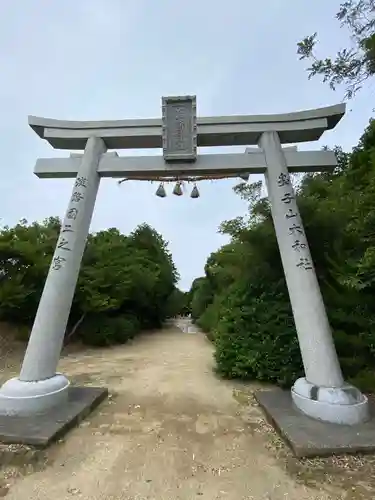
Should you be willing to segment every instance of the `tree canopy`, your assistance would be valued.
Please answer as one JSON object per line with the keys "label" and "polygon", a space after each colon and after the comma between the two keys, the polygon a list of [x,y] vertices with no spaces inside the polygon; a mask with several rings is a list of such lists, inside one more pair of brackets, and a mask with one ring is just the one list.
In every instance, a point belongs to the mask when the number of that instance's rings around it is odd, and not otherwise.
{"label": "tree canopy", "polygon": [[[175,315],[182,306],[181,302],[171,301],[170,297],[179,293],[176,287],[178,275],[165,241],[155,230],[145,224],[138,227],[127,237],[114,228],[89,235],[71,311],[68,329],[66,336],[67,340],[79,339],[89,344],[102,345],[125,341],[143,328],[153,328],[161,325],[167,315]],[[0,319],[7,321],[20,323],[31,326],[38,304],[60,229],[61,220],[52,216],[41,223],[36,222],[29,224],[25,219],[12,228],[6,227],[0,231]]]}
{"label": "tree canopy", "polygon": [[326,57],[321,59],[316,56],[315,51],[318,40],[318,32],[308,36],[298,43],[297,52],[302,60],[305,59],[311,61],[311,65],[308,69],[309,78],[318,75],[334,90],[342,83],[346,88],[345,98],[351,98],[359,90],[367,79],[375,74],[375,0],[347,0],[340,4],[336,17],[343,27],[348,28],[350,35],[350,47],[341,49],[334,57]]}

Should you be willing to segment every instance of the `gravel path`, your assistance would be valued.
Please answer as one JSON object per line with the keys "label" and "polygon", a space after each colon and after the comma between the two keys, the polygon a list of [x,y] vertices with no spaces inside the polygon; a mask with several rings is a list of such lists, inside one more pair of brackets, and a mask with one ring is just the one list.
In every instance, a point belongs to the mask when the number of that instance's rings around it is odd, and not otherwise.
{"label": "gravel path", "polygon": [[39,469],[11,479],[5,500],[69,500],[73,498],[88,500],[152,499],[159,500],[218,499],[237,500],[264,499],[281,500],[330,499],[345,498],[307,487],[287,473],[272,449],[268,445],[269,433],[261,430],[265,425],[259,408],[254,404],[244,404],[244,394],[237,384],[219,380],[212,372],[212,346],[202,334],[184,332],[174,326],[139,338],[131,344],[104,350],[93,350],[70,354],[62,360],[60,368],[76,383],[108,386],[114,395],[76,429],[69,433],[65,440],[48,449],[48,463]]}

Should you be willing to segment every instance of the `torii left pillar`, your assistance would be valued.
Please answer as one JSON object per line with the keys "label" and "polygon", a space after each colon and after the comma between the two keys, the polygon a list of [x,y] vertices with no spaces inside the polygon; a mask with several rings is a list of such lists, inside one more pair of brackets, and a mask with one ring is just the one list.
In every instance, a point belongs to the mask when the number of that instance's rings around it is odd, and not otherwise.
{"label": "torii left pillar", "polygon": [[97,171],[100,158],[106,151],[106,146],[100,137],[90,137],[87,141],[63,223],[39,305],[19,377],[8,380],[0,389],[0,415],[30,415],[42,412],[57,405],[66,403],[68,397],[69,381],[65,376],[56,371],[63,343],[66,328],[88,234],[100,181]]}

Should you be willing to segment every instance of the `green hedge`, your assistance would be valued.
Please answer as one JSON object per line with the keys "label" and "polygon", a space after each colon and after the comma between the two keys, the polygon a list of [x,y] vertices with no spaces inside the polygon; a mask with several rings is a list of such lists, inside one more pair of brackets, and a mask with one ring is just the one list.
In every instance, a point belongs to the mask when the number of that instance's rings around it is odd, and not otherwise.
{"label": "green hedge", "polygon": [[[290,387],[298,377],[303,376],[303,368],[299,345],[288,295],[282,283],[270,289],[256,289],[250,284],[243,283],[232,286],[226,295],[209,306],[197,322],[214,342],[215,350],[216,370],[222,377],[271,382],[283,387]],[[346,311],[328,308],[336,348],[345,378],[359,387],[362,391],[371,392],[375,391],[375,372],[374,368],[375,354],[375,328],[368,328],[372,324],[370,318],[366,317],[366,311],[362,309],[353,314],[353,309]],[[343,321],[347,325],[346,331],[340,329]]]}
{"label": "green hedge", "polygon": [[123,344],[135,337],[135,336],[140,330],[140,323],[137,317],[130,314],[112,317],[98,315],[97,317],[93,316],[83,323],[78,332],[78,337],[84,344],[94,346],[100,347],[118,344]]}
{"label": "green hedge", "polygon": [[291,385],[297,377],[302,375],[303,371],[298,342],[292,316],[291,308],[282,292],[275,291],[263,292],[255,297],[251,285],[246,285],[232,290],[222,308],[217,326],[214,335],[216,351],[215,356],[218,372],[225,377],[257,380],[261,381],[274,382],[282,386]]}

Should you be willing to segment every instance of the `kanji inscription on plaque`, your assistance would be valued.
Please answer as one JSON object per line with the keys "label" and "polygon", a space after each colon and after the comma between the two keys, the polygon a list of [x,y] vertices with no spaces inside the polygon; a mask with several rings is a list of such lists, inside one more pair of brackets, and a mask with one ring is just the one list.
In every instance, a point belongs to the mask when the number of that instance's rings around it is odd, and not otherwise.
{"label": "kanji inscription on plaque", "polygon": [[163,156],[165,161],[195,161],[197,154],[197,136],[196,113],[196,96],[184,96],[180,97],[162,97],[162,108]]}

